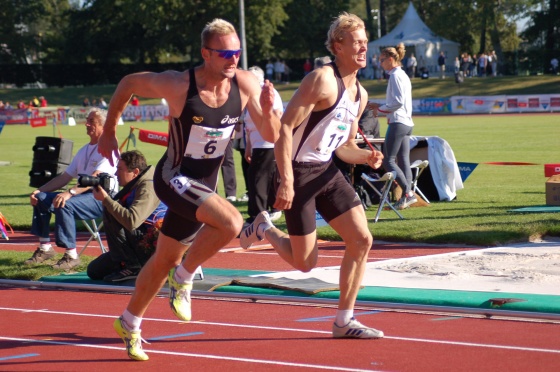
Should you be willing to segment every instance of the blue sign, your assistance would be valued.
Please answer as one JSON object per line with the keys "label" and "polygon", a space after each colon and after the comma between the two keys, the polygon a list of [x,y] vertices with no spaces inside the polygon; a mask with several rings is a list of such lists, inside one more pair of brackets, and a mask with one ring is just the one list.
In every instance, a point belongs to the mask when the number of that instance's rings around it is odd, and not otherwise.
{"label": "blue sign", "polygon": [[460,173],[462,181],[465,182],[465,181],[468,177],[474,170],[477,167],[478,163],[457,162],[457,163]]}

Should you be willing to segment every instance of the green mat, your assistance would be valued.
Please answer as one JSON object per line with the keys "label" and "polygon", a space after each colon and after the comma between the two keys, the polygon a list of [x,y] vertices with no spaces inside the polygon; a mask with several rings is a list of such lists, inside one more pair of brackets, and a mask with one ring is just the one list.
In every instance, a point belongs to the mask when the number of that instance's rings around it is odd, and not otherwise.
{"label": "green mat", "polygon": [[519,213],[556,213],[560,212],[560,206],[553,206],[543,205],[541,206],[534,206],[508,210],[508,212]]}
{"label": "green mat", "polygon": [[[242,286],[264,288],[272,288],[297,291],[308,294],[312,294],[327,291],[339,291],[339,286],[313,278],[301,280],[296,280],[285,278],[251,277],[254,275],[269,274],[269,272],[225,269],[204,269],[204,280],[195,280],[193,283],[193,290],[202,291],[214,291],[223,286]],[[98,280],[91,280],[85,272],[81,272],[51,276],[46,276],[40,279],[44,282],[50,282],[74,284],[85,284],[108,285],[134,287],[135,283],[135,279],[113,283],[109,283]]]}
{"label": "green mat", "polygon": [[[498,309],[512,311],[547,313],[560,315],[560,296],[549,295],[512,293],[421,289],[385,287],[363,287],[359,292],[357,300],[361,302],[379,302],[465,308],[490,309]],[[283,278],[275,279],[250,277],[253,275],[266,274],[270,272],[257,271],[220,269],[204,268],[204,280],[194,282],[194,290],[228,293],[280,296],[305,297],[338,300],[340,293],[333,285],[316,279],[304,281]],[[107,285],[107,282],[90,280],[85,273],[72,274],[44,277],[40,279],[45,282],[54,282],[80,284],[100,284]],[[134,280],[120,284],[124,286],[134,286]]]}

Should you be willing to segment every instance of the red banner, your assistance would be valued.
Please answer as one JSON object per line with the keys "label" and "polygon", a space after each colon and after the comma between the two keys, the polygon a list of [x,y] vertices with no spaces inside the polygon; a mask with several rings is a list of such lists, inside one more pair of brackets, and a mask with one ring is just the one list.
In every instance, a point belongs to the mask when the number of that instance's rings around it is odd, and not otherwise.
{"label": "red banner", "polygon": [[47,118],[43,117],[44,118],[33,118],[29,119],[31,127],[42,127],[47,125]]}
{"label": "red banner", "polygon": [[139,135],[139,139],[140,141],[159,145],[163,146],[167,146],[168,144],[168,135],[167,133],[152,131],[141,129],[140,130]]}

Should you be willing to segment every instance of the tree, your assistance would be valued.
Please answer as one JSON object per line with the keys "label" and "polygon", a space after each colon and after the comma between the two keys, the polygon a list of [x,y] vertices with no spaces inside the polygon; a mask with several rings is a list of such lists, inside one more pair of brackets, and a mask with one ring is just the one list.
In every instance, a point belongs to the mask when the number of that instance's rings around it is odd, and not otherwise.
{"label": "tree", "polygon": [[285,11],[289,18],[282,27],[279,27],[277,35],[272,40],[275,47],[274,52],[264,57],[269,58],[273,56],[284,58],[312,58],[328,54],[325,45],[327,32],[333,19],[342,12],[349,9],[349,0],[332,0],[328,1],[314,0],[299,0],[288,3]]}
{"label": "tree", "polygon": [[[42,42],[42,37],[48,26],[41,22],[48,9],[47,4],[40,0],[16,1],[18,0],[3,0],[0,4],[2,11],[0,14],[0,63],[10,63],[27,64],[35,62],[39,60],[40,54],[39,46]],[[49,3],[56,3],[64,1],[50,1]]]}

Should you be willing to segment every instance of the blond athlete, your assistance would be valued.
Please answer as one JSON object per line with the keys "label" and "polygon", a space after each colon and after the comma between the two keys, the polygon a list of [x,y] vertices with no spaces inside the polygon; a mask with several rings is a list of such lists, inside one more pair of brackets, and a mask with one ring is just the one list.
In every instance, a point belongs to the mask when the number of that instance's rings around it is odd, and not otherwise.
{"label": "blond athlete", "polygon": [[265,82],[262,90],[255,76],[250,72],[237,69],[241,51],[238,35],[230,23],[220,19],[216,19],[206,25],[202,33],[202,65],[183,72],[171,71],[160,73],[147,72],[128,75],[121,80],[111,100],[104,134],[99,143],[99,150],[106,158],[117,151],[119,145],[115,135],[116,123],[132,95],[153,98],[163,98],[168,102],[170,111],[169,144],[166,152],[158,164],[154,176],[154,187],[157,195],[168,207],[157,243],[156,251],[140,272],[136,282],[136,286],[126,310],[114,323],[114,327],[125,343],[129,357],[135,360],[148,360],[141,346],[140,326],[142,317],[153,299],[168,279],[170,288],[169,303],[177,317],[186,321],[191,319],[190,293],[196,269],[239,234],[243,223],[242,216],[233,205],[215,193],[219,169],[236,123],[245,107],[255,120],[258,129],[267,141],[273,142],[277,139],[280,123],[272,109],[274,96],[271,83]]}
{"label": "blond athlete", "polygon": [[288,236],[273,226],[266,212],[261,212],[254,222],[241,233],[241,245],[245,248],[266,237],[280,256],[298,270],[307,272],[316,266],[318,254],[315,219],[316,209],[345,242],[346,248],[340,270],[340,297],[335,321],[332,329],[333,337],[364,338],[383,338],[383,332],[363,325],[352,316],[358,291],[364,274],[368,254],[373,240],[361,202],[351,185],[347,182],[332,161],[333,151],[343,161],[353,164],[367,164],[378,169],[383,158],[381,152],[359,149],[354,142],[358,126],[358,121],[367,103],[367,93],[356,78],[358,70],[366,66],[367,38],[363,21],[354,15],[343,12],[331,25],[326,46],[335,57],[334,62],[327,64],[307,75],[289,103],[283,116],[279,139],[276,143],[275,150],[279,180],[275,208],[285,211]]}

